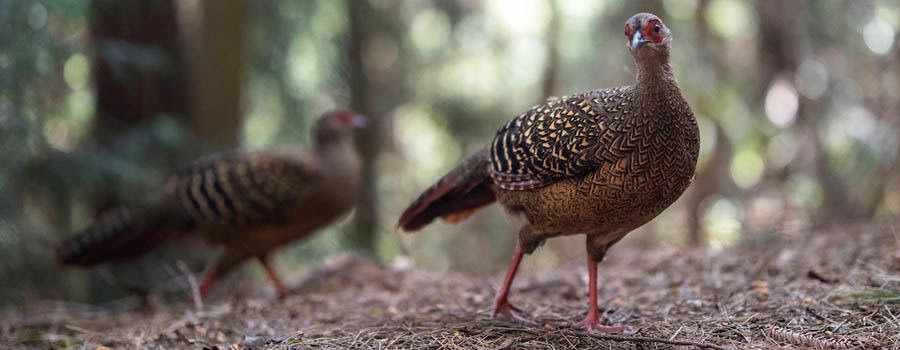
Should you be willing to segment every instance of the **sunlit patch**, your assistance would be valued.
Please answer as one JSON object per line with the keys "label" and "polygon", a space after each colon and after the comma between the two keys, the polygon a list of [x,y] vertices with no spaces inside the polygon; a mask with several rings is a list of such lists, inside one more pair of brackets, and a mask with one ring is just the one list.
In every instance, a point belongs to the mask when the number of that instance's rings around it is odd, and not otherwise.
{"label": "sunlit patch", "polygon": [[713,0],[706,9],[705,16],[711,30],[716,34],[722,37],[729,38],[751,38],[756,35],[757,27],[757,15],[750,3],[736,0]]}
{"label": "sunlit patch", "polygon": [[889,23],[879,18],[873,18],[864,25],[863,30],[863,38],[868,48],[873,52],[880,55],[888,53],[893,44],[895,34],[893,26]]}
{"label": "sunlit patch", "polygon": [[778,126],[783,127],[789,126],[794,120],[799,106],[798,96],[797,92],[789,82],[779,79],[774,82],[770,87],[766,95],[765,102],[765,109],[768,119]]}
{"label": "sunlit patch", "polygon": [[712,196],[701,202],[701,208],[705,208],[701,218],[701,225],[709,241],[710,248],[720,249],[729,245],[735,242],[740,238],[740,234],[742,230],[743,208],[741,204],[733,199],[717,196]]}

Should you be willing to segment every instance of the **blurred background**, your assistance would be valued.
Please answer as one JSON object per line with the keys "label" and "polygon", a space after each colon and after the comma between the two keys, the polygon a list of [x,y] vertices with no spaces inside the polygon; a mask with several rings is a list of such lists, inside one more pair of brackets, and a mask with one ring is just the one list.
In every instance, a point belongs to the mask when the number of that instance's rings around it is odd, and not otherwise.
{"label": "blurred background", "polygon": [[[351,250],[367,252],[388,264],[413,264],[424,269],[484,275],[503,273],[513,248],[519,224],[494,206],[455,226],[437,223],[412,236],[394,231],[395,220],[410,201],[456,163],[486,144],[505,121],[550,96],[633,83],[634,66],[625,48],[624,21],[637,11],[659,14],[673,32],[672,60],[682,91],[700,121],[702,148],[696,181],[675,205],[621,243],[649,248],[725,247],[736,244],[763,244],[774,235],[802,235],[812,226],[897,216],[900,211],[900,175],[898,160],[900,125],[900,49],[895,41],[900,23],[900,4],[891,0],[769,1],[708,0],[639,1],[551,0],[351,0],[343,1],[199,0],[63,1],[0,0],[0,309],[49,298],[98,303],[120,299],[134,290],[176,291],[184,286],[180,261],[198,274],[216,248],[185,240],[132,262],[93,269],[61,269],[54,264],[50,245],[70,232],[87,226],[97,214],[116,206],[137,204],[158,193],[171,172],[200,155],[227,149],[256,150],[289,143],[308,144],[310,123],[325,109],[347,105],[369,116],[374,123],[359,138],[366,160],[364,197],[354,213],[307,242],[284,248],[276,255],[275,268],[295,282],[327,257]],[[583,237],[557,238],[524,262],[526,273],[539,273],[584,260]],[[229,280],[270,288],[257,264],[251,262]]]}

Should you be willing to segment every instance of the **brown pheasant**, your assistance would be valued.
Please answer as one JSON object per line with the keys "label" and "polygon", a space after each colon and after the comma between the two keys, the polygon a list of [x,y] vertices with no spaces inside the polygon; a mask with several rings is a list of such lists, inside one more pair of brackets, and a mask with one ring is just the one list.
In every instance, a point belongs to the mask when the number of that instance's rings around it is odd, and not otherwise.
{"label": "brown pheasant", "polygon": [[335,110],[326,113],[318,119],[314,127],[314,150],[295,147],[248,153],[225,153],[198,160],[169,179],[164,198],[136,208],[115,210],[103,215],[89,227],[62,241],[56,248],[57,259],[61,264],[89,266],[105,262],[131,259],[154,248],[170,238],[189,233],[198,233],[205,241],[226,246],[225,254],[209,267],[200,289],[202,296],[206,294],[214,281],[248,258],[258,258],[281,297],[285,294],[285,287],[267,262],[267,254],[278,247],[307,236],[333,221],[352,207],[357,198],[361,160],[353,142],[353,128],[364,125],[365,119],[347,110]]}
{"label": "brown pheasant", "polygon": [[599,331],[625,330],[627,326],[612,327],[600,325],[597,304],[597,264],[602,260],[607,249],[631,231],[649,221],[675,201],[693,181],[699,148],[699,132],[693,113],[681,94],[669,61],[671,32],[656,15],[640,12],[626,22],[627,45],[637,66],[637,83],[633,86],[596,90],[548,100],[511,120],[498,131],[492,143],[463,162],[423,193],[400,217],[399,228],[414,232],[439,217],[456,223],[496,200],[511,212],[524,214],[529,223],[520,230],[515,253],[496,301],[492,317],[501,312],[521,321],[530,322],[515,313],[520,310],[508,302],[508,293],[523,254],[530,254],[548,238],[562,235],[585,234],[588,255],[590,308],[587,317],[576,325]]}

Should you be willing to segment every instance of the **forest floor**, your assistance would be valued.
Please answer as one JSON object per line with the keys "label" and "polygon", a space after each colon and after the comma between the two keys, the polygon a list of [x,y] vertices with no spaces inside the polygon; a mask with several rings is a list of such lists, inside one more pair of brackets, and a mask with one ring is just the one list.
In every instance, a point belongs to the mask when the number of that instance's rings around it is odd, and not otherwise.
{"label": "forest floor", "polygon": [[579,265],[544,276],[524,277],[515,282],[511,298],[539,327],[489,317],[500,276],[471,278],[460,274],[426,272],[408,268],[383,267],[366,259],[352,255],[330,261],[308,275],[288,298],[280,300],[269,297],[235,297],[211,300],[200,311],[188,302],[147,311],[128,312],[50,302],[31,305],[4,315],[0,321],[0,348],[145,349],[181,348],[186,349],[411,349],[434,348],[461,349],[562,349],[579,348],[634,349],[703,348],[714,349],[748,349],[843,348],[900,349],[900,235],[892,222],[812,229],[778,236],[765,245],[748,245],[720,250],[702,249],[695,250],[614,248],[601,265],[599,297],[602,321],[614,325],[630,324],[635,334],[591,334],[569,326],[584,317],[587,308],[585,268]]}

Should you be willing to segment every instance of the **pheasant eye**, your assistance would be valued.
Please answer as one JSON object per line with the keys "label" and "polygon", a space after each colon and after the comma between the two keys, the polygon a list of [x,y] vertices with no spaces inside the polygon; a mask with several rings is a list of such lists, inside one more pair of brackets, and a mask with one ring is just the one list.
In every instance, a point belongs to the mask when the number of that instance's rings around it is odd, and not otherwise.
{"label": "pheasant eye", "polygon": [[625,31],[625,35],[628,37],[630,37],[632,33],[632,30],[630,26],[626,25]]}
{"label": "pheasant eye", "polygon": [[653,29],[655,33],[659,33],[660,31],[660,26],[659,24],[655,24]]}

